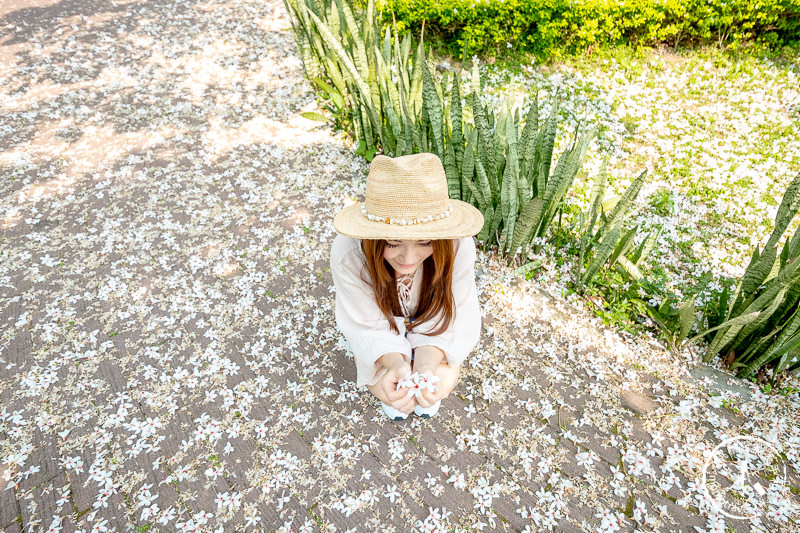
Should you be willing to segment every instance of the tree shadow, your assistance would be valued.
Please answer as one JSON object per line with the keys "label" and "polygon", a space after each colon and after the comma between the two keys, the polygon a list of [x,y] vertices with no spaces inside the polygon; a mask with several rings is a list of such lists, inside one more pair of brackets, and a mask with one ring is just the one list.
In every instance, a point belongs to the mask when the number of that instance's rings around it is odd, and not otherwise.
{"label": "tree shadow", "polygon": [[220,125],[233,130],[262,115],[284,120],[299,111],[286,97],[309,91],[300,73],[302,66],[294,52],[292,39],[271,5],[236,19],[224,18],[230,6],[210,6],[201,2],[177,3],[159,0],[116,5],[94,1],[65,0],[49,6],[26,7],[3,14],[0,24],[11,31],[0,42],[0,59],[9,66],[0,70],[0,94],[5,93],[4,111],[0,117],[0,154],[23,150],[34,153],[85,141],[94,134],[96,144],[113,144],[136,133],[144,137],[162,129],[160,135],[201,138]]}

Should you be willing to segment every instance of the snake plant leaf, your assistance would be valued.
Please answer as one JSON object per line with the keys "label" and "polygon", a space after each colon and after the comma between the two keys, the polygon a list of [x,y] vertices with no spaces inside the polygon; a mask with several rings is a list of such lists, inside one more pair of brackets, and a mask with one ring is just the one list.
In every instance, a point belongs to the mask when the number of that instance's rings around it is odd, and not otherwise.
{"label": "snake plant leaf", "polygon": [[379,134],[380,143],[384,153],[391,157],[395,157],[396,143],[391,130],[391,126],[385,122],[381,124]]}
{"label": "snake plant leaf", "polygon": [[550,175],[550,169],[554,145],[557,132],[560,101],[557,97],[551,108],[550,114],[545,122],[545,126],[539,133],[536,146],[537,178],[537,190],[544,192],[548,179]]}
{"label": "snake plant leaf", "polygon": [[[800,345],[800,334],[796,334],[783,344],[780,347],[769,359],[755,361],[753,365],[749,366],[747,370],[752,373],[754,368],[759,368],[759,366],[767,363],[774,359],[780,358],[775,370],[776,375],[783,372],[792,361],[788,357],[794,356],[796,362]],[[744,377],[748,377],[746,373]]]}
{"label": "snake plant leaf", "polygon": [[481,193],[487,204],[492,204],[494,197],[494,192],[492,189],[485,170],[481,161],[480,158],[475,158],[475,164],[476,174],[478,179],[478,183]]}
{"label": "snake plant leaf", "polygon": [[[389,128],[384,128],[381,137],[381,143],[385,153],[395,156],[402,155],[402,151],[405,146],[405,142],[402,130],[399,120],[395,114],[391,105],[387,105],[384,110],[388,120]],[[398,150],[397,142],[403,143],[402,149]]]}
{"label": "snake plant leaf", "polygon": [[753,294],[758,287],[765,281],[772,270],[777,260],[777,247],[768,245],[758,257],[754,256],[754,262],[751,261],[751,265],[747,269],[741,280],[741,292],[745,295]]}
{"label": "snake plant leaf", "polygon": [[490,242],[489,237],[492,224],[494,218],[495,210],[499,211],[499,208],[495,208],[490,205],[487,210],[483,212],[484,224],[481,230],[477,236],[477,240],[482,243],[487,244]]}
{"label": "snake plant leaf", "polygon": [[631,260],[638,266],[642,265],[657,243],[663,229],[662,227],[658,227],[647,236],[631,257]]}
{"label": "snake plant leaf", "polygon": [[695,303],[696,295],[692,295],[683,302],[679,310],[679,319],[680,329],[676,341],[679,342],[686,338],[694,325],[696,319],[695,315],[696,309]]}
{"label": "snake plant leaf", "polygon": [[592,279],[606,262],[612,254],[621,235],[622,229],[621,224],[611,230],[607,239],[598,246],[594,257],[592,261],[581,279],[581,284],[586,285]]}
{"label": "snake plant leaf", "polygon": [[520,159],[526,163],[525,169],[530,168],[535,151],[537,134],[539,129],[539,119],[538,90],[533,95],[526,118],[525,123],[520,139]]}
{"label": "snake plant leaf", "polygon": [[[361,34],[360,27],[357,23],[350,7],[350,2],[343,0],[336,0],[336,4],[341,11],[347,28],[347,32],[352,40],[353,44],[353,57],[354,63],[360,75],[364,78],[368,78],[369,70],[367,56],[367,48]],[[331,29],[333,35],[339,34]]]}
{"label": "snake plant leaf", "polygon": [[645,169],[631,184],[625,191],[608,216],[605,222],[598,231],[598,239],[603,239],[605,233],[619,223],[626,214],[636,199],[644,183],[647,172]]}
{"label": "snake plant leaf", "polygon": [[[473,119],[478,134],[477,141],[477,152],[478,158],[481,162],[484,170],[490,169],[490,160],[492,156],[489,146],[491,137],[490,131],[484,110],[477,93],[473,92],[471,95],[471,105],[473,113]],[[498,193],[493,188],[493,195]]]}
{"label": "snake plant leaf", "polygon": [[349,73],[364,101],[366,110],[374,124],[380,124],[380,118],[370,98],[370,89],[364,80],[359,74],[358,70],[349,56],[342,46],[316,14],[309,10],[307,12],[309,17],[314,23],[317,30],[325,43],[338,58],[341,63]]}
{"label": "snake plant leaf", "polygon": [[450,198],[456,199],[460,199],[461,195],[461,180],[456,166],[454,149],[452,143],[446,145],[443,162],[448,188],[448,194]]}
{"label": "snake plant leaf", "polygon": [[[401,70],[404,74],[406,78],[404,82],[407,87],[409,85],[408,74],[407,67],[408,69],[408,60],[410,53],[412,43],[410,35],[405,35],[400,45],[400,49],[399,56],[401,60]],[[399,33],[395,27],[395,36],[399,36]]]}
{"label": "snake plant leaf", "polygon": [[513,235],[514,227],[518,214],[518,193],[517,189],[518,179],[518,165],[517,144],[514,142],[508,146],[508,158],[505,166],[501,189],[501,203],[503,214],[504,232],[503,230],[505,251],[510,251]]}
{"label": "snake plant leaf", "polygon": [[[504,151],[507,144],[507,139],[509,116],[508,101],[506,101],[501,110],[498,116],[492,137],[488,144],[491,146],[490,152],[493,156],[489,160],[489,165],[486,169],[490,179],[496,179],[502,175],[505,159]],[[496,184],[500,185],[500,180],[498,179]],[[488,116],[493,116],[489,113]]]}
{"label": "snake plant leaf", "polygon": [[627,278],[637,281],[643,278],[643,274],[639,269],[637,265],[634,264],[625,257],[621,255],[617,260],[615,267],[615,269]]}
{"label": "snake plant leaf", "polygon": [[412,67],[411,87],[409,97],[409,109],[412,115],[415,116],[420,113],[424,107],[422,103],[422,92],[423,80],[422,67],[425,63],[425,54],[422,40],[420,40]]}
{"label": "snake plant leaf", "polygon": [[[467,184],[467,186],[472,185],[469,189],[472,197],[478,204],[479,209],[484,212],[487,201],[482,193],[475,185],[473,179],[475,172],[474,144],[468,143],[464,150],[463,159],[461,169],[461,174],[463,182]],[[468,139],[472,138],[472,134],[469,130],[466,135]],[[462,192],[464,192],[464,188],[462,185]],[[468,201],[463,198],[462,200]],[[473,192],[473,186],[475,189]]]}
{"label": "snake plant leaf", "polygon": [[313,52],[313,46],[308,34],[308,25],[305,21],[304,14],[302,10],[294,0],[284,0],[284,4],[289,14],[290,23],[296,40],[306,74],[309,79],[318,78],[320,74],[321,67]]}
{"label": "snake plant leaf", "polygon": [[792,237],[788,244],[783,247],[787,252],[787,257],[782,261],[783,265],[789,259],[798,257],[800,254],[800,227],[798,227]]}
{"label": "snake plant leaf", "polygon": [[737,358],[737,362],[741,360],[746,369],[742,372],[745,376],[749,375],[755,370],[775,359],[781,358],[775,369],[776,374],[782,371],[786,366],[788,362],[783,358],[799,346],[796,343],[800,337],[797,332],[800,330],[800,315],[796,309],[795,311],[781,327],[777,337],[763,353],[758,357],[749,361],[744,356]]}
{"label": "snake plant leaf", "polygon": [[[382,103],[382,107],[391,127],[391,133],[394,141],[404,139],[403,134],[402,127],[399,116],[399,97],[396,86],[391,81],[388,68],[384,62],[382,56],[377,55],[376,58],[376,66],[380,83],[380,100]],[[395,155],[403,155],[401,153],[396,152],[396,148],[391,148]]]}
{"label": "snake plant leaf", "polygon": [[549,194],[547,189],[545,190],[546,208],[542,228],[546,229],[551,223],[563,199],[572,185],[585,157],[589,142],[593,139],[596,133],[596,129],[590,129],[582,134],[578,141],[560,157],[553,174],[552,183],[548,184]]}
{"label": "snake plant leaf", "polygon": [[531,235],[535,234],[542,217],[544,202],[541,198],[533,198],[523,207],[516,221],[510,248],[512,255],[521,248],[521,253],[525,255],[525,248],[524,244],[528,241]]}
{"label": "snake plant leaf", "polygon": [[[706,330],[689,339],[687,342],[692,342],[712,332],[721,330],[727,328],[723,335],[727,337],[730,334],[728,341],[734,338],[740,329],[746,324],[756,319],[759,315],[761,311],[757,311],[738,316],[722,323],[712,328]],[[724,340],[719,335],[715,335],[714,340],[704,356],[704,361],[710,361],[723,346],[716,347],[713,346],[715,342],[719,344]],[[711,354],[712,347],[715,349]]]}
{"label": "snake plant leaf", "polygon": [[356,155],[362,155],[366,149],[365,133],[361,119],[361,114],[358,110],[354,110],[353,115],[353,120],[354,130],[356,138],[359,148],[356,152]]}
{"label": "snake plant leaf", "polygon": [[436,89],[433,78],[426,64],[422,64],[423,84],[423,99],[432,130],[432,137],[434,145],[434,151],[440,158],[444,159],[443,131],[443,125],[442,104]]}
{"label": "snake plant leaf", "polygon": [[375,150],[374,131],[368,115],[367,106],[358,106],[361,116],[361,121],[363,129],[364,139],[367,146],[367,153]]}
{"label": "snake plant leaf", "polygon": [[786,268],[782,269],[778,276],[768,284],[758,296],[751,301],[746,300],[747,305],[743,313],[749,313],[757,310],[761,311],[767,308],[773,301],[776,297],[778,293],[784,290],[800,280],[800,273],[797,260],[795,262],[788,264]]}
{"label": "snake plant leaf", "polygon": [[383,60],[387,63],[391,63],[392,47],[392,35],[391,30],[387,25],[384,35],[382,54]]}
{"label": "snake plant leaf", "polygon": [[459,79],[461,74],[456,74],[453,79],[453,83],[451,92],[450,113],[450,127],[451,129],[449,142],[453,144],[457,170],[462,168],[464,156],[464,143],[462,110]]}
{"label": "snake plant leaf", "polygon": [[[725,333],[715,335],[702,360],[706,363],[710,362],[714,356],[721,352],[723,348],[735,338],[741,330],[744,324],[731,325],[723,332]],[[758,312],[750,314],[742,315],[728,322],[732,322],[737,321],[744,317],[751,317],[750,320],[742,321],[746,324],[751,322],[757,318],[760,313]]]}
{"label": "snake plant leaf", "polygon": [[368,0],[367,3],[365,17],[362,23],[363,33],[363,40],[367,50],[375,50],[377,47],[377,40],[378,36],[377,31],[377,19],[375,15],[375,0]]}
{"label": "snake plant leaf", "polygon": [[[779,294],[782,300],[787,286],[791,286],[800,281],[800,272],[798,260],[788,264],[773,281],[760,295],[747,305],[743,312],[738,313],[736,317],[728,319],[714,329],[724,326],[744,316],[751,316],[755,313],[761,313],[765,310],[769,311]],[[710,361],[713,356],[727,346],[738,334],[745,322],[734,331],[733,327],[723,333],[717,333],[713,338],[703,361]],[[703,334],[708,334],[712,330],[707,330]]]}
{"label": "snake plant leaf", "polygon": [[471,86],[469,92],[474,95],[478,95],[482,94],[483,90],[483,81],[480,75],[479,66],[477,62],[472,64],[471,73]]}
{"label": "snake plant leaf", "polygon": [[800,337],[800,311],[796,310],[782,326],[779,334],[768,350],[765,351],[761,357],[751,362],[748,366],[748,371],[759,368],[764,364],[778,358],[781,358],[775,370],[778,373],[785,369],[789,362],[786,357],[791,352],[799,346],[794,344]]}
{"label": "snake plant leaf", "polygon": [[626,232],[620,240],[607,262],[609,267],[613,267],[613,266],[619,258],[627,253],[633,244],[639,226],[635,226]]}
{"label": "snake plant leaf", "polygon": [[781,269],[785,264],[785,260],[783,263],[778,257],[775,261],[771,270],[762,283],[767,284],[772,280],[777,277]]}
{"label": "snake plant leaf", "polygon": [[422,104],[421,111],[421,120],[419,129],[421,142],[420,147],[420,152],[428,152],[432,151],[429,144],[428,132],[430,128],[430,120],[428,110],[428,106]]}
{"label": "snake plant leaf", "polygon": [[325,10],[326,14],[326,23],[328,24],[329,28],[334,35],[340,35],[348,33],[342,31],[342,21],[340,20],[341,0],[337,0],[329,4]]}
{"label": "snake plant leaf", "polygon": [[776,246],[791,222],[800,209],[800,174],[798,174],[789,185],[783,197],[775,219],[775,226],[766,246]]}
{"label": "snake plant leaf", "polygon": [[481,198],[479,190],[474,183],[470,180],[464,180],[463,183],[471,193],[472,197],[475,198],[478,205],[479,210],[485,211],[486,205],[485,201]]}
{"label": "snake plant leaf", "polygon": [[499,228],[502,221],[502,209],[498,208],[494,212],[492,219],[491,224],[489,231],[489,235],[487,236],[488,242],[492,242],[499,245],[499,242],[497,238],[497,231]]}
{"label": "snake plant leaf", "polygon": [[604,158],[599,172],[595,178],[590,195],[589,203],[590,207],[590,216],[595,218],[602,209],[602,203],[607,185],[607,167],[608,159]]}
{"label": "snake plant leaf", "polygon": [[787,287],[783,287],[775,297],[769,304],[767,308],[762,311],[757,319],[746,325],[743,328],[734,341],[730,345],[729,350],[736,350],[742,343],[747,341],[749,336],[754,332],[762,328],[766,323],[780,307],[784,299]]}
{"label": "snake plant leaf", "polygon": [[561,154],[544,191],[544,210],[543,219],[538,232],[538,236],[544,236],[557,211],[568,185],[571,180],[567,173],[568,163],[571,153],[567,150]]}

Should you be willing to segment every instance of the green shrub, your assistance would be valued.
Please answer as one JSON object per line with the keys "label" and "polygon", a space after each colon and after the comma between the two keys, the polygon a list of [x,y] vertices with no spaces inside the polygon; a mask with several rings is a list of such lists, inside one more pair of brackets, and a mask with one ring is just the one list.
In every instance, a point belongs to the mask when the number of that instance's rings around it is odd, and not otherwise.
{"label": "green shrub", "polygon": [[756,40],[774,48],[800,44],[800,0],[626,0],[620,1],[604,0],[381,0],[382,21],[389,25],[394,17],[399,31],[419,32],[424,20],[426,29],[438,37],[451,54],[460,55],[465,46],[469,53],[501,54],[510,47],[542,57],[583,51],[594,45],[612,45],[631,44],[652,45],[663,43],[672,46],[684,44],[736,44]]}

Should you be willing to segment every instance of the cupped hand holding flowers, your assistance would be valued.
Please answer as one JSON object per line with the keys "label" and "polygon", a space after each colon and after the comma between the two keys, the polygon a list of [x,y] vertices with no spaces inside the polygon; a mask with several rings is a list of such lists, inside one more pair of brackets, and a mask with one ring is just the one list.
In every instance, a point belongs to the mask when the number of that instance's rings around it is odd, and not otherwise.
{"label": "cupped hand holding flowers", "polygon": [[458,380],[460,367],[452,367],[445,362],[440,364],[436,369],[431,378],[437,380],[436,386],[435,390],[425,389],[417,399],[417,403],[422,407],[426,408],[447,397],[454,388]]}
{"label": "cupped hand holding flowers", "polygon": [[377,362],[388,371],[375,384],[367,386],[371,393],[384,403],[391,406],[400,411],[407,414],[413,411],[417,403],[416,396],[408,394],[409,388],[401,386],[398,389],[398,383],[412,373],[410,364],[406,362],[402,354],[398,353],[389,353],[383,355]]}
{"label": "cupped hand holding flowers", "polygon": [[460,367],[449,366],[444,353],[440,349],[433,346],[421,346],[416,349],[414,364],[414,370],[417,374],[428,376],[429,382],[435,385],[434,387],[422,387],[420,393],[416,398],[418,404],[424,408],[428,407],[448,396],[455,386],[459,378]]}

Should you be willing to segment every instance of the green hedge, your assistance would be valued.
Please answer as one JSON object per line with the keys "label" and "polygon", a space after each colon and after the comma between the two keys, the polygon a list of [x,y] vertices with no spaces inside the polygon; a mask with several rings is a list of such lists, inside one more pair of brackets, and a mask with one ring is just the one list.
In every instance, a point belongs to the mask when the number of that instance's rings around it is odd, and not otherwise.
{"label": "green hedge", "polygon": [[734,45],[757,40],[773,49],[800,44],[800,0],[474,0],[379,0],[384,23],[391,23],[393,14],[400,31],[410,30],[418,34],[424,20],[427,32],[433,32],[453,54],[460,56],[465,44],[469,54],[499,54],[511,47],[543,57],[584,51],[593,45],[652,45],[663,43],[672,46],[704,44]]}

